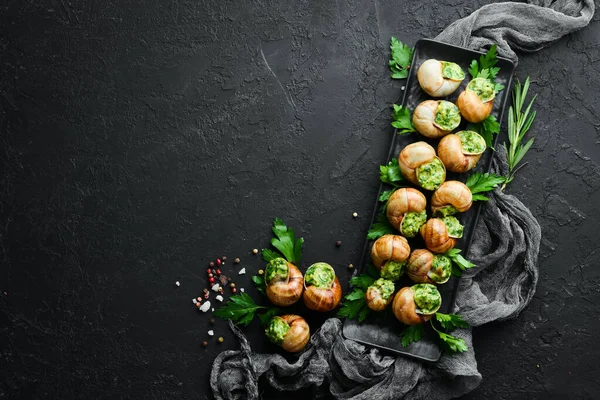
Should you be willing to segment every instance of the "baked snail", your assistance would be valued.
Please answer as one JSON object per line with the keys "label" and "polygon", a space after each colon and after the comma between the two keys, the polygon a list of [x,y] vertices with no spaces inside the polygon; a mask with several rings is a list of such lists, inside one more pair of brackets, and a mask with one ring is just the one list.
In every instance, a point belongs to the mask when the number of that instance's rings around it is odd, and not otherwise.
{"label": "baked snail", "polygon": [[282,347],[285,350],[289,352],[297,352],[302,350],[308,342],[310,337],[310,331],[308,323],[301,317],[297,315],[284,315],[272,317],[265,330],[265,334],[271,342]]}
{"label": "baked snail", "polygon": [[472,192],[465,184],[459,181],[446,181],[437,189],[433,193],[431,200],[431,210],[434,217],[444,217],[456,214],[458,212],[466,212],[472,206]]}
{"label": "baked snail", "polygon": [[419,191],[412,188],[401,188],[392,193],[388,200],[386,211],[386,215],[391,225],[395,227],[403,236],[410,238],[416,236],[421,226],[425,223],[427,218],[426,213],[426,197]]}
{"label": "baked snail", "polygon": [[412,122],[416,130],[421,134],[429,138],[438,138],[447,134],[459,126],[461,119],[459,108],[454,104],[444,100],[426,100],[418,105],[413,112]]}
{"label": "baked snail", "polygon": [[365,297],[367,306],[371,309],[375,311],[383,311],[392,300],[395,289],[394,283],[392,281],[381,278],[375,281],[372,285],[368,287]]}
{"label": "baked snail", "polygon": [[275,258],[268,263],[265,269],[265,276],[266,292],[267,296],[272,303],[279,306],[288,306],[298,301],[302,295],[304,282],[302,274],[296,266],[282,258]]}
{"label": "baked snail", "polygon": [[408,287],[404,287],[395,295],[392,306],[393,313],[399,321],[407,325],[416,325],[428,321],[439,309],[441,305],[441,295],[435,286],[427,283],[423,283]]}
{"label": "baked snail", "polygon": [[420,232],[427,248],[434,253],[445,253],[454,247],[457,239],[462,237],[464,228],[454,216],[449,216],[441,218],[431,218],[421,228]]}
{"label": "baked snail", "polygon": [[434,254],[428,250],[424,249],[418,249],[413,251],[406,265],[406,274],[412,281],[418,283],[441,284],[446,283],[452,275],[452,266],[451,259],[444,255],[438,254]]}
{"label": "baked snail", "polygon": [[406,146],[401,151],[398,158],[398,164],[403,176],[410,182],[427,190],[435,190],[444,182],[446,175],[446,170],[443,163],[436,155],[435,149],[430,145],[423,141],[419,141]]}
{"label": "baked snail", "polygon": [[468,84],[466,88],[459,96],[457,100],[457,105],[460,111],[460,113],[467,121],[475,123],[480,122],[487,118],[490,114],[492,110],[495,96],[495,85],[489,79],[483,78],[475,78]]}
{"label": "baked snail", "polygon": [[442,138],[438,145],[437,150],[438,156],[443,163],[447,170],[460,173],[465,172],[473,168],[477,163],[486,149],[486,143],[484,138],[476,132],[466,130],[453,134],[449,134]]}
{"label": "baked snail", "polygon": [[405,237],[397,235],[392,235],[388,234],[383,236],[376,240],[371,249],[371,255],[374,266],[379,270],[382,278],[394,281],[399,279],[403,275],[406,262],[410,254],[410,247]]}
{"label": "baked snail", "polygon": [[321,261],[310,266],[305,273],[304,280],[305,289],[303,297],[306,307],[316,311],[325,312],[333,310],[340,302],[342,295],[342,290],[338,279],[333,268],[328,264]]}
{"label": "baked snail", "polygon": [[450,95],[458,88],[465,77],[464,72],[458,64],[434,59],[428,59],[420,66],[417,72],[417,79],[422,89],[428,94],[433,97],[444,97]]}

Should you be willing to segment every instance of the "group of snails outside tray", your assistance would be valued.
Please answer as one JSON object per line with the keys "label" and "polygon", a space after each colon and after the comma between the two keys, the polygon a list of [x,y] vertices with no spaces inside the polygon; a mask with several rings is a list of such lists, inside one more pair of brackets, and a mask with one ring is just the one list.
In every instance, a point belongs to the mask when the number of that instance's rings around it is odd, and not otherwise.
{"label": "group of snails outside tray", "polygon": [[[436,150],[428,143],[419,141],[403,147],[398,157],[399,168],[406,179],[413,184],[432,193],[430,204],[431,218],[427,216],[427,200],[422,192],[414,188],[398,188],[389,198],[386,210],[387,219],[399,234],[387,234],[377,239],[372,245],[371,256],[373,264],[380,273],[380,277],[366,291],[366,306],[375,311],[382,311],[391,303],[394,316],[405,325],[414,325],[426,322],[439,310],[442,302],[441,295],[436,286],[446,283],[452,274],[451,259],[444,254],[453,248],[463,233],[463,227],[454,215],[468,210],[472,204],[472,193],[466,185],[459,181],[446,181],[446,170],[461,173],[472,169],[486,149],[486,142],[478,133],[466,130],[452,133],[459,125],[462,117],[473,123],[482,121],[491,113],[495,94],[493,83],[487,79],[475,77],[458,97],[457,104],[444,100],[426,100],[415,108],[412,121],[416,130],[425,137],[440,140]],[[271,302],[280,306],[289,306],[303,297],[305,305],[310,309],[323,312],[333,310],[341,301],[342,291],[333,268],[327,263],[315,263],[308,268],[304,277],[296,266],[281,257],[268,262],[265,272],[266,293]],[[422,63],[417,72],[418,85],[429,95],[435,98],[446,97],[458,89],[465,76],[464,71],[455,63],[430,59]],[[265,331],[270,340],[291,352],[300,351],[309,340],[309,328],[304,318],[294,315],[273,318]],[[416,284],[396,291],[395,282],[405,275]],[[407,239],[422,236],[426,249],[412,249]]]}

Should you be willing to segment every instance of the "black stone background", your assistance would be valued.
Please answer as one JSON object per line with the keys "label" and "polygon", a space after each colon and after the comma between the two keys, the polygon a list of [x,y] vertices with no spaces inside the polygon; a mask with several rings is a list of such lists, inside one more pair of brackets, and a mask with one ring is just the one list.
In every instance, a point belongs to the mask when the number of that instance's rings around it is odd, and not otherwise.
{"label": "black stone background", "polygon": [[[345,265],[358,261],[378,187],[377,166],[386,160],[391,134],[389,105],[399,98],[404,81],[391,81],[387,67],[389,38],[393,34],[412,46],[420,37],[433,37],[447,25],[491,1],[366,1],[323,0],[284,2],[266,1],[130,0],[5,0],[0,7],[1,256],[0,281],[0,398],[211,398],[208,377],[212,360],[221,350],[237,348],[223,320],[216,324],[208,349],[199,345],[207,337],[209,315],[198,313],[190,301],[206,286],[205,265],[216,256],[240,257],[249,273],[235,280],[254,297],[249,275],[264,265],[250,250],[267,246],[273,217],[279,216],[305,238],[304,264],[322,260],[334,264],[343,283],[350,277]],[[600,25],[597,15],[590,26],[535,54],[521,54],[518,77],[533,76],[532,92],[538,93],[535,144],[527,159],[530,163],[507,189],[529,206],[540,222],[544,235],[539,262],[540,280],[535,298],[518,319],[475,329],[475,348],[484,383],[466,399],[600,398],[598,351],[600,305],[597,234],[600,175],[599,121]],[[246,330],[256,351],[280,351],[265,341],[257,323]],[[314,330],[324,317],[308,316]],[[283,397],[267,391],[268,398]],[[229,261],[223,272],[234,269]],[[225,336],[222,346],[215,338]]]}

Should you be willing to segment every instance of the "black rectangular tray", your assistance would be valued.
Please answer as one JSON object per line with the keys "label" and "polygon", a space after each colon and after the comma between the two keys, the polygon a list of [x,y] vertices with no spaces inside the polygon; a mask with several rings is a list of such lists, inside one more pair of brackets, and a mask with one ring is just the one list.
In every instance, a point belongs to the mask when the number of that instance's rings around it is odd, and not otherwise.
{"label": "black rectangular tray", "polygon": [[[405,327],[396,320],[389,310],[375,317],[370,317],[361,324],[354,320],[346,320],[343,327],[343,334],[345,338],[369,345],[398,354],[402,354],[425,361],[437,362],[442,354],[438,344],[438,340],[430,329],[426,329],[426,334],[420,341],[405,348],[401,345],[400,334]],[[458,89],[445,99],[455,103],[458,96],[465,88],[471,78],[468,71],[471,61],[479,58],[482,53],[468,49],[443,43],[428,39],[421,39],[416,44],[413,58],[401,104],[412,112],[418,104],[431,98],[420,87],[416,77],[418,67],[426,60],[431,58],[458,63],[467,76]],[[495,80],[506,87],[495,96],[492,114],[501,122],[512,85],[512,78],[515,65],[509,60],[498,56],[500,71]],[[462,254],[468,259],[470,245],[479,215],[481,202],[477,202],[466,212],[456,216],[465,227],[463,237],[457,241],[456,247],[463,250]],[[402,148],[409,144],[423,139],[437,149],[438,139],[428,139],[417,133],[402,135],[394,133],[389,152],[388,159],[397,158]],[[439,311],[443,313],[449,313],[453,310],[460,277],[452,277],[448,282],[438,287],[442,296],[442,305]],[[448,172],[446,180],[459,180],[463,182],[474,172],[489,172],[494,151],[488,148],[482,156],[476,167],[467,173],[460,174]],[[373,241],[367,240],[364,247],[358,272],[365,273],[370,262],[370,252]],[[383,205],[377,200],[382,191],[389,189],[387,185],[381,184],[370,224],[374,222]],[[404,278],[397,285],[397,289],[414,284]],[[500,143],[507,139],[505,134],[500,134],[495,137],[494,148],[498,142],[499,136],[503,136]],[[463,119],[457,131],[464,129],[468,123]]]}

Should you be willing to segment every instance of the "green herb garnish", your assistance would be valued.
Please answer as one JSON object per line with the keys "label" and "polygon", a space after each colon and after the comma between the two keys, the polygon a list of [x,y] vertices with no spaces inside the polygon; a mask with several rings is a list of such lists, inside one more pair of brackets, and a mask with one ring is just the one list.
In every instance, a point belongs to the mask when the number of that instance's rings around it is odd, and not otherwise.
{"label": "green herb garnish", "polygon": [[345,296],[342,306],[338,312],[338,316],[350,319],[354,319],[358,318],[359,323],[365,320],[370,311],[367,305],[365,295],[366,297],[366,290],[375,282],[375,278],[366,274],[362,274],[351,278],[350,283],[353,288],[352,292],[351,292]]}
{"label": "green herb garnish", "polygon": [[229,301],[224,304],[214,312],[214,315],[223,319],[231,319],[236,325],[247,326],[250,324],[259,310],[268,310],[266,314],[270,314],[269,319],[279,311],[270,307],[260,306],[255,303],[249,295],[245,293],[242,293],[238,295],[231,296]]}
{"label": "green herb garnish", "polygon": [[[457,328],[467,328],[469,327],[468,323],[459,316],[454,314],[435,313],[435,318],[430,320],[430,324],[436,334],[446,349],[451,352],[464,352],[468,350],[465,341],[462,339],[451,335],[437,328],[434,323],[434,319],[439,323],[444,330],[451,331]],[[424,336],[424,325],[419,324],[417,325],[409,326],[400,334],[402,346],[406,347],[413,343],[417,342]]]}
{"label": "green herb garnish", "polygon": [[399,159],[395,158],[390,160],[387,165],[380,165],[379,168],[380,180],[382,183],[389,184],[396,187],[400,187],[399,182],[403,182],[404,178],[399,167],[398,160]]}
{"label": "green herb garnish", "polygon": [[403,79],[408,77],[408,67],[411,65],[414,49],[409,47],[394,37],[392,35],[390,44],[391,56],[389,62],[389,66],[392,73],[391,77],[394,79]]}
{"label": "green herb garnish", "polygon": [[486,143],[487,147],[494,149],[493,147],[494,135],[497,135],[500,131],[500,125],[495,116],[489,115],[486,119],[478,123],[469,123],[466,128],[467,130],[474,131],[484,138]]}
{"label": "green herb garnish", "polygon": [[467,269],[475,267],[476,265],[472,263],[461,255],[461,249],[454,248],[445,253],[444,255],[450,258],[453,262],[452,269],[452,275],[457,276],[461,276],[463,271]]}
{"label": "green herb garnish", "polygon": [[406,107],[393,104],[392,122],[391,123],[392,126],[397,129],[397,134],[405,134],[413,132],[417,132],[412,123],[409,109]]}
{"label": "green herb garnish", "polygon": [[495,94],[505,88],[504,86],[495,82],[494,80],[501,68],[494,66],[498,63],[497,54],[497,46],[493,45],[485,54],[480,56],[479,61],[473,59],[468,70],[473,79],[478,78],[482,78],[489,79],[494,85]]}
{"label": "green herb garnish", "polygon": [[403,347],[407,347],[411,344],[419,341],[423,337],[424,333],[424,325],[418,324],[419,325],[414,325],[406,327],[401,334],[401,343]]}
{"label": "green herb garnish", "polygon": [[392,226],[386,216],[385,212],[381,212],[376,219],[376,220],[368,231],[367,238],[371,240],[375,240],[387,234],[393,234],[395,231],[394,227]]}
{"label": "green herb garnish", "polygon": [[[304,238],[295,239],[295,234],[292,228],[288,228],[279,218],[275,218],[272,229],[275,236],[270,242],[283,256],[289,262],[296,265],[300,265],[302,254],[302,246],[304,242]],[[281,256],[275,252],[269,249],[263,249],[262,252],[263,259],[268,262]]]}
{"label": "green herb garnish", "polygon": [[530,85],[530,78],[527,77],[522,87],[519,79],[514,86],[513,95],[513,104],[510,106],[508,116],[508,133],[509,145],[507,149],[506,141],[503,145],[507,152],[507,157],[509,172],[503,185],[502,190],[513,180],[515,175],[518,170],[528,163],[519,164],[534,142],[534,138],[530,138],[525,144],[521,144],[525,135],[531,126],[536,115],[536,111],[531,109],[537,95],[532,98],[524,112],[521,111],[523,107]]}
{"label": "green herb garnish", "polygon": [[469,176],[465,184],[470,190],[473,196],[473,201],[481,200],[486,202],[489,198],[481,194],[487,192],[491,191],[499,185],[505,182],[506,178],[495,174],[477,172]]}

